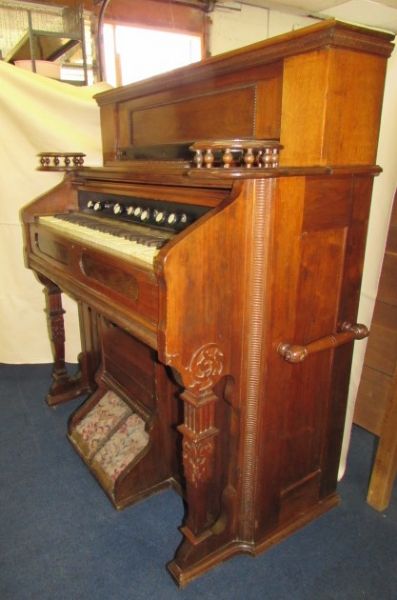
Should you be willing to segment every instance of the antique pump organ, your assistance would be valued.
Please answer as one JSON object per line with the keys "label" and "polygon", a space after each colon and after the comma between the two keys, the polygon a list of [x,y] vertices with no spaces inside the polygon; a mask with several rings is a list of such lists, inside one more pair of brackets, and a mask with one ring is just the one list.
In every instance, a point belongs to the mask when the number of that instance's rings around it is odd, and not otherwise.
{"label": "antique pump organ", "polygon": [[[356,319],[373,178],[380,170],[375,163],[386,63],[392,50],[391,35],[328,21],[141,82],[99,94],[104,167],[86,168],[81,155],[42,154],[41,169],[65,169],[65,180],[23,210],[27,263],[45,286],[54,352],[53,382],[47,400],[53,405],[85,393],[89,397],[70,418],[68,437],[117,508],[123,507],[171,485],[184,497],[187,511],[181,529],[184,538],[168,568],[181,586],[237,552],[257,554],[338,503],[336,485],[353,343],[369,333]],[[64,362],[62,291],[78,301],[82,344],[79,375],[68,377]]]}

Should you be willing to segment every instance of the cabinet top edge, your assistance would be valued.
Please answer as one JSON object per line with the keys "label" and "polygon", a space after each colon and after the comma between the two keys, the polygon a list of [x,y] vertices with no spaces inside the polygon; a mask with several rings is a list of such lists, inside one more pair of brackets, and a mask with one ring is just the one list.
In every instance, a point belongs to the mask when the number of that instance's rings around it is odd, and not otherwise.
{"label": "cabinet top edge", "polygon": [[129,100],[175,87],[200,81],[205,78],[214,77],[241,70],[276,62],[297,54],[325,48],[346,48],[371,54],[375,54],[388,58],[392,53],[394,46],[392,42],[394,35],[386,32],[368,29],[363,27],[329,19],[313,25],[260,41],[245,47],[207,58],[201,61],[145,80],[102,92],[94,96],[99,106]]}

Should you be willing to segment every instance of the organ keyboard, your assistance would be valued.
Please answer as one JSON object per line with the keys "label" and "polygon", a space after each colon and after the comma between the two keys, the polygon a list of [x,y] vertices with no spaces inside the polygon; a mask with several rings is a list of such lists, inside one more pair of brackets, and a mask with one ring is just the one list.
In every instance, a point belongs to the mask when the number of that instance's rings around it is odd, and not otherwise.
{"label": "organ keyboard", "polygon": [[[27,263],[45,286],[54,354],[53,380],[47,401],[54,405],[84,393],[89,397],[69,418],[68,438],[117,508],[122,508],[168,486],[176,489],[185,499],[186,513],[181,530],[184,538],[168,568],[181,586],[238,552],[259,553],[338,503],[336,488],[353,341],[366,336],[366,327],[355,323],[373,178],[379,171],[375,159],[386,63],[392,49],[391,35],[328,21],[141,82],[97,95],[102,125],[104,167],[84,168],[80,153],[65,157],[65,181],[23,209]],[[75,297],[79,307],[82,346],[79,375],[69,378],[64,365],[63,292]],[[41,158],[41,170],[58,169],[61,162],[55,152]]]}
{"label": "organ keyboard", "polygon": [[102,248],[114,254],[132,258],[152,266],[159,249],[170,239],[170,234],[163,234],[151,228],[133,225],[123,226],[119,224],[115,225],[114,221],[105,219],[98,219],[83,216],[79,213],[69,213],[65,215],[47,216],[39,217],[39,224],[54,231],[93,247]]}

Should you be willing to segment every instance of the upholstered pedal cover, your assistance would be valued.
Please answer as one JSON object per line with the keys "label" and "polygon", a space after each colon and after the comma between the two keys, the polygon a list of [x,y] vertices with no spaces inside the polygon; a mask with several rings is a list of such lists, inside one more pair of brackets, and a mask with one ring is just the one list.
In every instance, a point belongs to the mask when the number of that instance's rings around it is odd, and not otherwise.
{"label": "upholstered pedal cover", "polygon": [[93,458],[91,466],[107,489],[113,489],[117,478],[134,460],[142,451],[148,443],[149,437],[145,429],[145,422],[136,414],[130,414],[109,438],[107,442],[100,448]]}
{"label": "upholstered pedal cover", "polygon": [[104,395],[94,407],[73,429],[70,434],[70,438],[77,447],[86,460],[90,460],[94,455],[107,441],[117,428],[132,412],[129,406],[113,392],[109,390]]}

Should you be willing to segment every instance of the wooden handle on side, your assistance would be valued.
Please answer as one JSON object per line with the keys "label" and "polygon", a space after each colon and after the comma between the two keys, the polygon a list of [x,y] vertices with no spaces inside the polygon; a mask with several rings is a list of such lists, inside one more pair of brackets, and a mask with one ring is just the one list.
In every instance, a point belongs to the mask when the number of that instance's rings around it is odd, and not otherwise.
{"label": "wooden handle on side", "polygon": [[341,326],[341,331],[335,334],[331,334],[310,343],[305,346],[301,345],[295,345],[281,342],[277,349],[278,353],[287,361],[293,363],[300,363],[310,354],[337,347],[355,340],[363,339],[369,335],[369,330],[364,324],[352,324],[348,322],[344,322]]}

